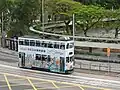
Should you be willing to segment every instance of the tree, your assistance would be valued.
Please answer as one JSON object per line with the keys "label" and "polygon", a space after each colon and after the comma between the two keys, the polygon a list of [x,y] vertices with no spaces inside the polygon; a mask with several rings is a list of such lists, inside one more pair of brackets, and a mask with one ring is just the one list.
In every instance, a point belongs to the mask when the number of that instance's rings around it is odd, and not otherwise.
{"label": "tree", "polygon": [[[66,28],[66,31],[68,35],[70,33],[69,26],[70,21],[71,23],[71,18],[72,14],[78,11],[79,9],[80,6],[81,8],[81,4],[77,2],[70,0],[52,0],[52,3],[51,0],[50,1],[50,2],[47,3],[49,4],[48,7],[51,7],[49,9],[50,9],[51,8],[52,14],[54,17],[59,15],[61,21],[62,20],[63,20],[65,24]],[[48,9],[48,11],[49,13],[49,11]]]}
{"label": "tree", "polygon": [[87,31],[97,24],[98,22],[104,18],[104,9],[103,8],[91,5],[87,6],[85,6],[80,9],[79,12],[76,13],[76,19],[77,23],[84,32],[84,35],[87,36],[88,36],[87,33]]}
{"label": "tree", "polygon": [[[13,33],[12,34],[15,34],[13,35],[12,36],[13,36],[16,34],[18,36],[20,36],[28,33],[28,29],[30,25],[33,25],[33,21],[37,19],[37,17],[40,13],[41,11],[39,10],[40,8],[39,9],[40,5],[39,0],[28,0],[30,1],[26,0],[16,0],[18,1],[14,0],[16,1],[12,3],[9,2],[9,7],[11,18],[12,19],[11,22],[11,29]],[[11,31],[8,32],[9,34]],[[10,36],[12,35],[10,33]]]}
{"label": "tree", "polygon": [[88,5],[92,5],[90,4],[95,5],[99,5],[106,8],[107,9],[118,9],[120,6],[120,0],[73,0],[76,1],[81,2],[83,4]]}
{"label": "tree", "polygon": [[105,29],[110,30],[112,29],[116,31],[115,32],[114,38],[118,38],[118,36],[120,29],[120,20],[119,22],[120,18],[120,9],[116,9],[118,10],[110,11],[112,10],[107,10],[106,12],[106,16],[107,20],[103,22],[100,23],[102,23],[102,27]]}
{"label": "tree", "polygon": [[1,13],[4,9],[6,5],[6,0],[0,0],[0,11]]}

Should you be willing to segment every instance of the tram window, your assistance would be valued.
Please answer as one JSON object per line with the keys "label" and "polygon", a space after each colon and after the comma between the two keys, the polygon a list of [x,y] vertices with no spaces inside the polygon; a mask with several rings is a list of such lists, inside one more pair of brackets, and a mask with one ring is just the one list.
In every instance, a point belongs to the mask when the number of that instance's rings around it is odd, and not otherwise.
{"label": "tram window", "polygon": [[69,47],[69,43],[67,43],[66,48],[67,50]]}
{"label": "tram window", "polygon": [[36,60],[41,60],[41,55],[40,54],[36,54]]}
{"label": "tram window", "polygon": [[42,55],[42,61],[47,61],[47,55]]}
{"label": "tram window", "polygon": [[48,62],[52,61],[51,60],[50,55],[48,55]]}
{"label": "tram window", "polygon": [[70,58],[70,62],[72,62],[73,61],[71,56]]}
{"label": "tram window", "polygon": [[67,49],[72,48],[74,47],[74,43],[67,43],[66,49],[67,47]]}
{"label": "tram window", "polygon": [[53,48],[53,44],[52,43],[48,43],[48,48]]}
{"label": "tram window", "polygon": [[66,63],[69,63],[69,57],[66,57]]}
{"label": "tram window", "polygon": [[24,42],[23,41],[19,41],[19,45],[24,45]]}
{"label": "tram window", "polygon": [[47,47],[47,43],[43,41],[42,43],[42,47]]}
{"label": "tram window", "polygon": [[21,52],[19,52],[19,58],[21,58]]}
{"label": "tram window", "polygon": [[40,41],[36,41],[36,46],[40,46]]}
{"label": "tram window", "polygon": [[69,55],[73,54],[73,52],[69,52]]}
{"label": "tram window", "polygon": [[34,40],[30,40],[30,46],[35,46],[35,41]]}
{"label": "tram window", "polygon": [[29,40],[25,40],[25,45],[28,46],[29,46]]}
{"label": "tram window", "polygon": [[60,46],[61,47],[59,48],[64,50],[65,49],[65,45],[61,44]]}
{"label": "tram window", "polygon": [[59,49],[59,44],[55,43],[54,46],[54,48]]}
{"label": "tram window", "polygon": [[70,43],[69,48],[73,48],[74,44],[75,43]]}

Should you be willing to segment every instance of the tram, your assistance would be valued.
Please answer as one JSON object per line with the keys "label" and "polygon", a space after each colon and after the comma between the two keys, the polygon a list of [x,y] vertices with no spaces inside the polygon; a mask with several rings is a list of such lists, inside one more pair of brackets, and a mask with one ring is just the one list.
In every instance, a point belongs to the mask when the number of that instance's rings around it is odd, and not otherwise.
{"label": "tram", "polygon": [[53,72],[65,73],[69,73],[73,72],[74,68],[74,62],[75,64],[74,57],[74,41],[69,38],[66,39],[66,37],[64,38],[60,38],[56,40],[46,39],[42,39],[37,37],[29,36],[25,36],[21,37],[18,37],[18,47],[19,59],[18,66],[20,67],[33,68],[33,67],[37,68],[41,68],[46,69]]}

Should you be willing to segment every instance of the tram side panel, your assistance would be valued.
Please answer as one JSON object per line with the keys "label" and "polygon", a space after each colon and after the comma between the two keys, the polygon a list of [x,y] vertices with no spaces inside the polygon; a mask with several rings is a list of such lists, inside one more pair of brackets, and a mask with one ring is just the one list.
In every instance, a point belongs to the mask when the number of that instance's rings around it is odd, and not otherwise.
{"label": "tram side panel", "polygon": [[22,67],[29,67],[27,68],[35,67],[49,69],[50,71],[59,72],[65,72],[65,61],[66,63],[65,58],[66,58],[65,55],[65,51],[63,50],[48,49],[47,47],[47,49],[43,49],[39,47],[40,48],[35,48],[35,49],[31,47],[25,46],[19,46],[19,51],[18,49],[19,53],[19,66]]}

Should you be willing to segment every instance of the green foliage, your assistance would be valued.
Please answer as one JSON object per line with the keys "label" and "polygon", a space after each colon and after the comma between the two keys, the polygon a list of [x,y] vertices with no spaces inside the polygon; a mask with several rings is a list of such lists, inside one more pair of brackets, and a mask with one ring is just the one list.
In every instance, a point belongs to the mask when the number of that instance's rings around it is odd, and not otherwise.
{"label": "green foliage", "polygon": [[120,0],[73,0],[76,1],[81,2],[83,4],[88,5],[92,5],[90,4],[94,5],[98,5],[107,9],[116,9],[120,8]]}
{"label": "green foliage", "polygon": [[87,31],[93,27],[101,20],[104,18],[105,10],[103,8],[91,5],[87,6],[83,6],[76,14],[76,19],[77,23],[81,28],[84,32],[84,35],[87,36]]}
{"label": "green foliage", "polygon": [[77,2],[75,2],[71,0],[49,0],[48,4],[49,2],[48,6],[50,10],[51,8],[51,10],[47,12],[53,12],[51,13],[52,15],[55,19],[56,20],[58,14],[59,16],[59,20],[63,20],[66,26],[66,31],[69,35],[70,34],[70,30],[71,32],[69,25],[69,24],[71,20],[72,14],[76,12],[80,9],[81,4]]}
{"label": "green foliage", "polygon": [[6,0],[0,0],[0,13],[5,9],[6,5]]}
{"label": "green foliage", "polygon": [[11,20],[10,25],[10,29],[12,30],[7,32],[11,34],[7,35],[9,36],[13,35],[9,32],[12,32],[18,36],[23,35],[28,33],[28,27],[33,24],[33,21],[36,20],[41,11],[40,12],[40,8],[41,10],[39,0],[8,0],[7,3],[7,7],[10,13],[9,16]]}

